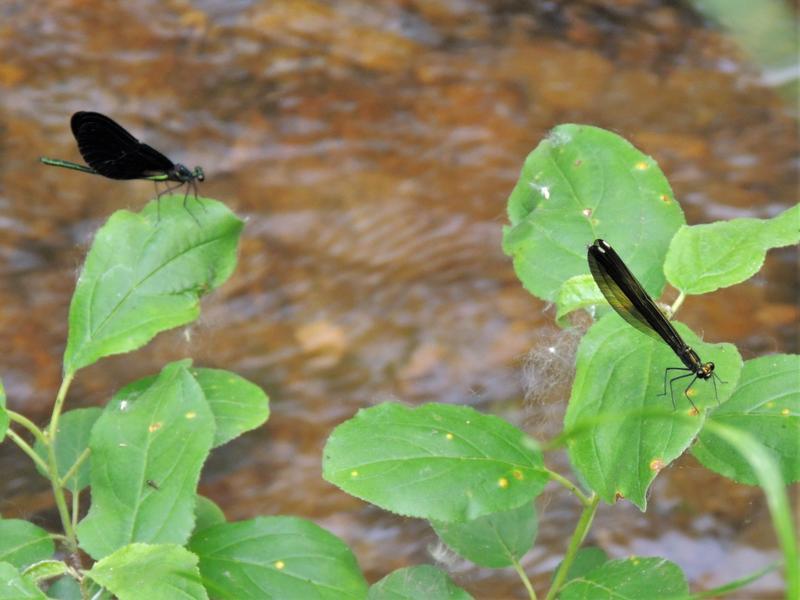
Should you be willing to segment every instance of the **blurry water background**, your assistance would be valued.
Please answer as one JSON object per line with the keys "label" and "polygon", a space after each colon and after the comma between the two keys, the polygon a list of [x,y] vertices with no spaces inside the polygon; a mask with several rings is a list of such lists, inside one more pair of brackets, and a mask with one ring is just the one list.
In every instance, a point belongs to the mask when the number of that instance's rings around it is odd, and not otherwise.
{"label": "blurry water background", "polygon": [[[691,224],[745,216],[770,218],[798,201],[797,64],[780,62],[796,45],[797,1],[550,0],[196,1],[1,0],[0,5],[0,370],[12,408],[44,422],[59,384],[69,299],[92,234],[115,209],[140,209],[153,194],[148,182],[118,182],[38,165],[40,154],[80,161],[68,121],[77,109],[105,112],[172,159],[207,170],[202,194],[224,201],[247,220],[237,272],[223,288],[204,300],[200,323],[163,335],[137,353],[106,359],[77,375],[68,406],[102,405],[121,386],[188,355],[199,365],[233,370],[262,386],[272,398],[269,424],[214,453],[201,482],[201,492],[220,504],[230,520],[275,513],[307,517],[340,536],[352,547],[371,582],[400,567],[442,559],[457,583],[479,598],[526,598],[514,571],[489,571],[443,555],[426,523],[392,516],[338,491],[320,478],[321,449],[332,428],[361,408],[380,401],[463,403],[501,416],[543,439],[558,432],[572,377],[572,356],[581,332],[556,330],[553,311],[523,290],[500,246],[506,200],[527,154],[556,123],[588,123],[617,131],[660,162]],[[624,502],[601,509],[587,543],[601,546],[613,557],[657,554],[679,563],[696,591],[751,573],[780,557],[761,490],[732,484],[686,456],[661,473],[652,490],[647,515]],[[797,254],[792,248],[770,252],[761,273],[742,285],[687,300],[679,317],[710,340],[735,342],[746,359],[772,352],[798,352]],[[56,527],[50,492],[20,451],[7,442],[0,447],[0,513]],[[555,487],[540,500],[540,533],[523,566],[542,590],[565,548],[580,507]],[[775,572],[733,598],[781,598],[782,578]],[[549,466],[568,472],[563,453],[547,456]]]}

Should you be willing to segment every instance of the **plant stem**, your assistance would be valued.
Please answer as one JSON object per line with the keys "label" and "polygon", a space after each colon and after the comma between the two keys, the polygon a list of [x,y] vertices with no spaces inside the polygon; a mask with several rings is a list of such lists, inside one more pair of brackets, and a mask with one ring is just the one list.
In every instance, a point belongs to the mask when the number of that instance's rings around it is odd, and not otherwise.
{"label": "plant stem", "polygon": [[598,494],[593,494],[589,500],[589,504],[585,506],[574,531],[563,560],[560,565],[546,596],[544,600],[553,600],[558,593],[565,579],[579,549],[589,530],[600,500]]}
{"label": "plant stem", "polygon": [[515,570],[518,574],[528,592],[529,596],[531,600],[537,600],[537,596],[529,579],[523,569],[520,563],[514,558],[512,564]]}
{"label": "plant stem", "polygon": [[48,465],[33,449],[30,445],[15,432],[9,428],[6,433],[10,439],[19,446],[22,451],[26,453],[37,466],[45,472],[49,471]]}
{"label": "plant stem", "polygon": [[67,393],[73,379],[74,375],[70,373],[65,375],[58,391],[50,423],[48,429],[48,435],[51,442],[56,438],[57,427],[60,416]]}
{"label": "plant stem", "polygon": [[670,318],[674,317],[674,316],[680,308],[684,301],[686,297],[686,292],[680,291],[679,295],[673,303],[670,308],[671,314]]}
{"label": "plant stem", "polygon": [[56,400],[47,433],[48,459],[48,471],[54,498],[65,533],[68,553],[77,553],[77,539],[61,483],[56,456],[55,447],[58,429],[58,422],[68,390],[74,375],[70,373],[65,375],[57,394]]}
{"label": "plant stem", "polygon": [[22,426],[27,430],[41,443],[46,446],[47,440],[43,431],[35,424],[24,416],[11,410],[7,410],[7,413],[11,421],[17,423]]}
{"label": "plant stem", "polygon": [[60,482],[60,485],[64,486],[68,481],[77,471],[83,463],[89,456],[90,452],[89,448],[85,448],[70,468],[64,475]]}
{"label": "plant stem", "polygon": [[588,507],[591,502],[590,498],[583,494],[577,486],[567,479],[556,472],[545,468],[550,478],[559,483],[575,495],[585,507]]}
{"label": "plant stem", "polygon": [[72,521],[73,529],[77,528],[77,523],[80,505],[80,491],[73,491],[71,495],[72,497]]}

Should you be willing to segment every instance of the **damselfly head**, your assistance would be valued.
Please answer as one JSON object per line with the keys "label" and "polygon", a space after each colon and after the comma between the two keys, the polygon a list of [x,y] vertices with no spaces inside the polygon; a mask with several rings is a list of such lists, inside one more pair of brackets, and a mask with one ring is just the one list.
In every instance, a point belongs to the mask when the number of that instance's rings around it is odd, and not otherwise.
{"label": "damselfly head", "polygon": [[708,379],[712,377],[714,372],[715,366],[713,362],[707,362],[702,364],[701,368],[696,372],[696,376],[701,379]]}

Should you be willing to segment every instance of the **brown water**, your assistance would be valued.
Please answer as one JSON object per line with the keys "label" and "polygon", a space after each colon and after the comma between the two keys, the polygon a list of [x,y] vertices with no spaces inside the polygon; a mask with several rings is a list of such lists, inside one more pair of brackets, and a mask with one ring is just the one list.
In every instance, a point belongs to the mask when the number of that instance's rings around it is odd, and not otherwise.
{"label": "brown water", "polygon": [[[543,2],[414,1],[130,2],[5,0],[0,6],[0,369],[13,409],[45,421],[58,385],[69,299],[91,234],[115,209],[142,207],[153,191],[147,182],[121,183],[37,165],[39,154],[79,160],[67,123],[72,111],[97,110],[109,114],[177,161],[206,167],[205,195],[223,200],[247,219],[238,269],[228,284],[204,301],[202,320],[187,331],[169,332],[135,354],[105,360],[79,374],[70,394],[70,406],[103,404],[118,387],[187,355],[201,365],[230,369],[261,385],[271,396],[272,417],[266,426],[214,453],[200,488],[223,507],[230,520],[275,513],[309,517],[347,541],[371,582],[402,566],[430,562],[434,536],[424,522],[394,517],[340,492],[320,479],[321,448],[332,428],[363,406],[389,399],[465,403],[502,416],[543,438],[559,430],[576,336],[552,330],[553,312],[523,291],[499,245],[506,201],[526,154],[558,122],[590,123],[619,132],[660,161],[691,224],[741,216],[769,217],[797,201],[797,126],[776,90],[765,87],[733,43],[685,8],[654,0]],[[685,457],[661,474],[652,491],[647,515],[624,503],[601,510],[588,540],[618,558],[632,554],[665,556],[682,566],[695,590],[708,589],[780,558],[761,491],[728,483]],[[679,317],[712,341],[734,341],[746,358],[777,351],[797,352],[796,257],[794,250],[771,251],[763,270],[747,283],[687,302]],[[23,456],[7,443],[0,447],[0,512],[54,524],[49,495]],[[577,503],[555,488],[540,503],[540,536],[524,565],[542,591],[566,545],[577,515]],[[524,598],[514,572],[479,569],[451,558],[444,561],[456,581],[479,598]],[[780,598],[781,575],[772,573],[734,598]],[[535,351],[530,397],[524,401],[524,356]],[[566,459],[555,452],[547,464],[567,473]]]}

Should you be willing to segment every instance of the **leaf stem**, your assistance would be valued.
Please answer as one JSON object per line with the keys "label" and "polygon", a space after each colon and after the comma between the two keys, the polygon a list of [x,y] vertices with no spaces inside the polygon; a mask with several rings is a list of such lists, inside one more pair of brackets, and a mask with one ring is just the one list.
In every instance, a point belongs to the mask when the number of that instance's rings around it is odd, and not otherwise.
{"label": "leaf stem", "polygon": [[41,443],[46,446],[47,440],[43,431],[38,426],[23,415],[10,410],[6,410],[7,413],[11,421],[17,423],[22,426],[27,430]]}
{"label": "leaf stem", "polygon": [[581,491],[577,486],[567,479],[556,472],[546,468],[545,469],[550,478],[563,486],[575,495],[580,501],[584,507],[588,507],[591,503],[591,499],[581,492]]}
{"label": "leaf stem", "polygon": [[585,506],[574,531],[563,560],[560,565],[544,600],[553,600],[558,593],[565,579],[578,551],[590,528],[600,500],[598,494],[593,494],[589,500],[589,504]]}
{"label": "leaf stem", "polygon": [[512,558],[512,564],[515,570],[519,576],[528,592],[530,600],[537,600],[536,594],[530,581],[520,563],[516,558]]}
{"label": "leaf stem", "polygon": [[88,458],[90,454],[90,448],[85,448],[70,468],[60,480],[60,485],[64,486],[68,481],[77,471],[83,463]]}
{"label": "leaf stem", "polygon": [[46,473],[49,471],[48,465],[35,451],[31,446],[14,431],[8,428],[7,433],[8,437],[26,454],[27,454],[36,465]]}
{"label": "leaf stem", "polygon": [[678,296],[671,306],[670,309],[671,314],[669,318],[673,318],[682,305],[686,297],[686,293],[684,291],[680,291]]}
{"label": "leaf stem", "polygon": [[69,373],[64,376],[57,394],[50,423],[47,431],[48,463],[48,470],[55,501],[64,530],[68,552],[73,553],[77,552],[77,540],[70,513],[66,501],[58,468],[55,449],[59,419],[69,387],[74,377],[74,373]]}

